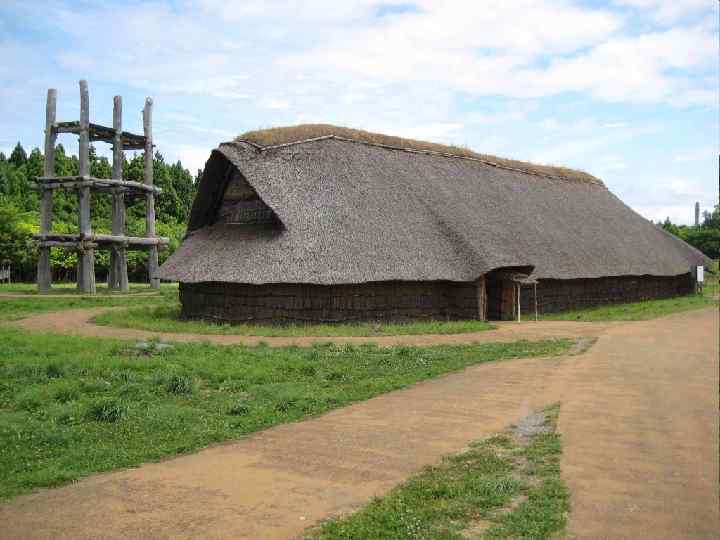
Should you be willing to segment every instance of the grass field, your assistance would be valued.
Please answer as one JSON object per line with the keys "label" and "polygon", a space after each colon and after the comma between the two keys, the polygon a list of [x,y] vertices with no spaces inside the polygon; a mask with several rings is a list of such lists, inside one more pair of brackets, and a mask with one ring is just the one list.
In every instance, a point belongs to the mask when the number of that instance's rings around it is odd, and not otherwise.
{"label": "grass field", "polygon": [[225,324],[202,321],[189,321],[180,319],[180,304],[169,304],[164,306],[140,307],[127,310],[100,314],[91,320],[97,324],[128,328],[135,328],[158,332],[164,332],[237,335],[270,336],[367,336],[421,334],[451,334],[484,331],[495,328],[492,324],[476,320],[454,321],[423,321],[404,323],[376,323],[285,325],[280,326],[249,324]]}
{"label": "grass field", "polygon": [[[168,304],[177,302],[177,285],[171,284],[163,284],[159,293],[151,296],[133,295],[100,294],[95,297],[91,297],[78,295],[72,287],[67,287],[69,294],[63,294],[59,292],[46,296],[36,296],[33,285],[29,284],[1,284],[0,293],[24,294],[20,297],[0,297],[0,321],[16,320],[32,314],[59,311],[64,309],[101,307],[134,306]],[[139,292],[146,292],[150,289],[146,285],[132,288]]]}
{"label": "grass field", "polygon": [[[119,291],[108,289],[107,285],[103,283],[97,283],[96,289],[98,295],[117,296],[131,294],[155,294],[159,292],[150,288],[148,284],[142,283],[131,283],[129,293],[123,293]],[[32,296],[38,296],[37,285],[34,283],[4,283],[0,285],[0,293],[9,293],[26,294]],[[75,283],[67,282],[53,283],[51,289],[47,295],[85,295],[88,294],[78,290]],[[177,291],[178,287],[177,283],[161,283],[161,290],[164,292]]]}
{"label": "grass field", "polygon": [[632,303],[609,305],[541,315],[540,320],[572,320],[593,322],[612,321],[648,320],[667,315],[717,305],[718,285],[717,280],[714,278],[706,283],[702,294]]}
{"label": "grass field", "polygon": [[[59,485],[95,472],[130,466],[193,450],[281,423],[295,421],[474,364],[523,357],[560,355],[572,344],[567,340],[427,348],[352,346],[321,345],[310,348],[224,347],[205,344],[184,344],[166,348],[135,349],[132,343],[55,335],[35,335],[0,325],[0,498],[7,498],[40,487]],[[88,304],[79,299],[21,299],[9,313],[6,308],[17,300],[0,299],[1,318],[16,318],[38,310],[59,309]],[[119,301],[136,302],[142,299],[105,298],[91,299],[103,305]]]}
{"label": "grass field", "polygon": [[514,538],[538,539],[558,538],[564,529],[569,505],[569,491],[560,478],[561,440],[555,429],[559,407],[553,406],[545,411],[545,425],[540,430],[523,435],[512,429],[472,445],[465,453],[445,458],[441,464],[427,468],[390,492],[354,514],[322,524],[306,536],[306,540],[396,540],[428,538],[465,540],[475,538],[497,539]]}

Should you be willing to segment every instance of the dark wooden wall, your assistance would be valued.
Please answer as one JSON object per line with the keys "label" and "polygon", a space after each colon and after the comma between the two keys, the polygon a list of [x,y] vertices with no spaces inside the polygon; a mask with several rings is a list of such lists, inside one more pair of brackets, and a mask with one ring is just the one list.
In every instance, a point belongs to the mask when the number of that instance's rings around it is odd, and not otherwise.
{"label": "dark wooden wall", "polygon": [[353,285],[326,285],[280,284],[254,285],[207,282],[196,284],[180,284],[180,295],[183,317],[235,322],[301,323],[367,321],[406,321],[424,319],[478,319],[478,301],[476,284],[441,281],[433,282],[378,282]]}
{"label": "dark wooden wall", "polygon": [[[236,323],[247,322],[270,323],[305,323],[371,321],[406,321],[428,319],[446,320],[479,319],[478,282],[461,283],[444,281],[429,282],[379,282],[351,285],[272,284],[258,285],[220,283],[179,284],[183,318],[215,320]],[[691,274],[672,277],[622,277],[570,280],[541,280],[537,286],[539,313],[545,313],[598,305],[686,295],[694,291],[695,284]],[[514,285],[489,282],[486,296],[488,319],[511,318],[512,312],[508,294]],[[522,286],[521,309],[524,320],[531,318],[534,313],[534,298],[532,286]]]}
{"label": "dark wooden wall", "polygon": [[[602,305],[673,297],[691,294],[695,291],[695,281],[690,273],[684,275],[667,277],[657,276],[626,276],[591,279],[561,280],[542,280],[537,284],[538,306],[539,313],[548,313]],[[523,286],[521,292],[521,312],[525,318],[534,315],[534,294],[532,286]]]}

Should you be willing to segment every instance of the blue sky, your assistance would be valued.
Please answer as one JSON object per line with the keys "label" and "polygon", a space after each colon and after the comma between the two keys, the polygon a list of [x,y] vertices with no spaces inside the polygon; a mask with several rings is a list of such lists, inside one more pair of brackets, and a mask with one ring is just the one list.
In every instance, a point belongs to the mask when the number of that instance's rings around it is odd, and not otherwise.
{"label": "blue sky", "polygon": [[[155,99],[155,139],[159,150],[170,160],[180,159],[191,170],[201,167],[213,147],[248,129],[306,122],[324,122],[466,146],[483,153],[581,168],[601,177],[613,192],[645,217],[690,223],[695,200],[708,210],[717,201],[718,103],[718,3],[714,0],[478,0],[470,1],[278,0],[173,0],[146,2],[3,1],[0,8],[0,150],[8,152],[18,139],[28,146],[41,146],[46,88],[58,88],[58,119],[78,118],[78,79],[89,79],[92,122],[111,124],[113,94],[123,95],[126,129],[140,131],[144,96]],[[61,139],[69,150],[76,151],[73,138]]]}

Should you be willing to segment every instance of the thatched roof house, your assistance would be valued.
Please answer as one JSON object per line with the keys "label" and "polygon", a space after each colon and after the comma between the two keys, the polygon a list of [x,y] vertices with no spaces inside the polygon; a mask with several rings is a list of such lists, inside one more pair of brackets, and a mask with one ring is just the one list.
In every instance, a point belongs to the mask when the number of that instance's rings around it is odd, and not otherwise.
{"label": "thatched roof house", "polygon": [[336,320],[432,317],[514,317],[519,305],[534,308],[534,296],[519,291],[536,287],[540,311],[607,302],[682,294],[692,291],[691,267],[708,262],[698,251],[644,219],[620,201],[596,178],[584,172],[500,159],[455,148],[327,126],[300,126],[251,132],[215,149],[208,160],[192,211],[186,239],[160,270],[160,278],[179,281],[185,315],[233,320]]}

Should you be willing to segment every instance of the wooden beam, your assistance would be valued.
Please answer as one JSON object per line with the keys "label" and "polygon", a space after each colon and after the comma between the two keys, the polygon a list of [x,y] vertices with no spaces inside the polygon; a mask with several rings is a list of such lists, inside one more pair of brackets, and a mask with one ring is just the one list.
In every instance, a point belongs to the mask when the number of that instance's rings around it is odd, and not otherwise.
{"label": "wooden beam", "polygon": [[[47,176],[55,174],[55,144],[57,136],[54,127],[56,119],[56,109],[57,93],[56,89],[49,89],[47,94],[45,139],[44,174]],[[50,247],[41,247],[39,252],[37,270],[37,283],[39,292],[44,293],[50,290],[52,281],[51,258]],[[40,232],[46,234],[52,231],[53,211],[53,192],[49,188],[41,191],[40,212]]]}
{"label": "wooden beam", "polygon": [[[92,123],[89,123],[89,141],[99,141],[113,143],[115,138],[115,130],[113,128]],[[122,145],[125,150],[135,149],[134,150],[144,149],[145,145],[145,137],[124,131],[122,133]],[[68,133],[79,134],[81,130],[81,123],[73,120],[72,122],[60,122],[55,124],[55,129],[57,133]]]}
{"label": "wooden beam", "polygon": [[120,187],[127,188],[127,190],[132,190],[146,192],[151,191],[157,193],[161,193],[162,189],[154,186],[149,186],[143,183],[123,180],[97,178],[89,176],[66,176],[62,177],[58,176],[44,176],[35,178],[39,182],[36,186],[30,185],[34,189],[73,189],[87,187],[98,189]]}
{"label": "wooden beam", "polygon": [[137,237],[131,236],[93,233],[85,236],[79,234],[65,233],[52,233],[45,235],[39,234],[33,235],[33,238],[39,241],[52,241],[71,242],[86,241],[101,244],[114,244],[112,243],[126,244],[129,246],[150,246],[165,245],[169,243],[169,238],[165,237]]}
{"label": "wooden beam", "polygon": [[41,247],[55,247],[69,249],[75,249],[80,250],[84,249],[95,248],[99,245],[96,243],[84,241],[62,241],[46,240],[44,241],[39,241],[38,244]]}
{"label": "wooden beam", "polygon": [[[153,153],[152,130],[152,107],[153,103],[152,99],[147,97],[143,111],[143,125],[145,140],[144,165],[144,181],[147,186],[152,186],[154,182],[153,175]],[[154,191],[149,191],[146,195],[146,236],[149,238],[155,237],[156,232],[155,221],[155,214]],[[149,249],[148,256],[148,269],[150,286],[154,289],[159,289],[160,283],[157,273],[159,266],[157,244]]]}

